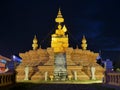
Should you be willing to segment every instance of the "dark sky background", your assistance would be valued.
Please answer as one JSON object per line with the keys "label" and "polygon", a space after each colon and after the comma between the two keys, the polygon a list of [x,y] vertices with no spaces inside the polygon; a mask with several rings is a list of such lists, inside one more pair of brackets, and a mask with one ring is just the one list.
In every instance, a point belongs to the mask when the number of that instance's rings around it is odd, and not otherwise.
{"label": "dark sky background", "polygon": [[24,52],[28,51],[33,48],[32,47],[32,41],[35,34],[36,34],[40,44],[42,45],[42,48],[47,48],[45,47],[50,46],[50,37],[51,33],[54,33],[56,25],[55,20],[56,17],[58,12],[58,8],[60,7],[62,12],[62,14],[65,20],[65,24],[68,30],[70,39],[70,46],[72,46],[75,48],[76,44],[80,46],[78,47],[81,48],[80,43],[81,45],[81,40],[83,35],[85,35],[88,43],[88,49],[89,49],[95,52],[99,52],[99,50],[114,51],[120,51],[120,0],[1,0],[0,3],[0,54],[9,57],[14,54],[19,54],[20,52]]}

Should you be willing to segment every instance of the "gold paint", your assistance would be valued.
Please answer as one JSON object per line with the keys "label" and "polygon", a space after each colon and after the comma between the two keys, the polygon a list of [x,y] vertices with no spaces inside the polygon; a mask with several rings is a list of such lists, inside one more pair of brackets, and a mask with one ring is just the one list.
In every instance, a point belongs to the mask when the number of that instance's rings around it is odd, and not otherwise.
{"label": "gold paint", "polygon": [[64,18],[62,16],[60,8],[59,9],[58,14],[56,20],[55,18],[55,22],[60,23],[64,22]]}
{"label": "gold paint", "polygon": [[33,50],[37,50],[38,46],[37,42],[38,43],[37,37],[36,39],[36,35],[35,34],[33,41],[33,45],[32,43]]}
{"label": "gold paint", "polygon": [[61,26],[63,25],[60,24],[64,22],[64,18],[62,16],[60,9],[59,9],[57,17],[55,20],[58,24],[56,31],[55,29],[55,34],[52,34],[51,46],[54,50],[54,52],[65,52],[65,49],[68,48],[69,45],[68,40],[68,35],[65,34],[66,31],[67,33],[67,29],[65,25]]}
{"label": "gold paint", "polygon": [[85,36],[83,36],[82,42],[81,46],[83,50],[86,50],[87,49],[87,45],[86,41],[87,43]]}

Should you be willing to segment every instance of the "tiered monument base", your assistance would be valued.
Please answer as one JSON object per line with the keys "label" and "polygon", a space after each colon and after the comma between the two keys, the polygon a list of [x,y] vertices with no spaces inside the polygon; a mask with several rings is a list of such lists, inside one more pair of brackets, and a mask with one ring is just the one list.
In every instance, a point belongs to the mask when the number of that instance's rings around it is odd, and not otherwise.
{"label": "tiered monument base", "polygon": [[[29,72],[28,76],[29,80],[57,80],[55,77],[55,71],[54,73],[55,68],[54,57],[54,53],[52,48],[45,49],[41,49],[41,48],[37,50],[31,50],[28,52],[24,53],[20,53],[21,58],[22,56],[22,60],[23,62],[17,67],[16,72],[17,70],[17,80],[24,80],[25,76],[25,67],[28,66],[29,68]],[[65,80],[88,80],[92,79],[91,67],[94,67],[95,69],[94,75],[95,79],[103,79],[104,71],[104,70],[101,66],[96,63],[96,58],[98,55],[98,53],[94,53],[88,50],[82,51],[84,50],[78,49],[77,49],[70,48],[66,49],[66,54],[65,52],[66,58],[66,69],[67,71]],[[59,78],[58,78],[59,81],[61,79]]]}

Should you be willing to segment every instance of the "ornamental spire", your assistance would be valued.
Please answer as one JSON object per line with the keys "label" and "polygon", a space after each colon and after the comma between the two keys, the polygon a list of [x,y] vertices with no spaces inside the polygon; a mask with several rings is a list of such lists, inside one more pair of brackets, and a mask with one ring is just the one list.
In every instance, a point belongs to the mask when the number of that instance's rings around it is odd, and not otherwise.
{"label": "ornamental spire", "polygon": [[35,34],[33,41],[33,45],[32,43],[33,50],[37,50],[38,46],[38,41],[36,37],[36,36]]}
{"label": "ornamental spire", "polygon": [[59,23],[59,24],[65,21],[64,20],[64,19],[61,13],[60,7],[58,13],[57,18],[55,18],[55,22]]}
{"label": "ornamental spire", "polygon": [[57,18],[61,17],[62,18],[61,10],[60,7],[58,13]]}
{"label": "ornamental spire", "polygon": [[84,35],[83,34],[82,42],[81,46],[83,50],[86,50],[87,48],[87,42],[86,44],[87,41]]}
{"label": "ornamental spire", "polygon": [[76,49],[79,49],[78,45],[76,45]]}
{"label": "ornamental spire", "polygon": [[64,23],[64,19],[61,13],[60,7],[59,10],[56,18],[55,19],[56,24],[57,22],[57,27],[54,34],[50,35],[52,36],[51,42],[51,46],[54,50],[54,52],[65,52],[66,51],[66,47],[67,49],[69,45],[68,40],[68,36],[66,32],[67,32],[67,29],[65,25],[61,23]]}

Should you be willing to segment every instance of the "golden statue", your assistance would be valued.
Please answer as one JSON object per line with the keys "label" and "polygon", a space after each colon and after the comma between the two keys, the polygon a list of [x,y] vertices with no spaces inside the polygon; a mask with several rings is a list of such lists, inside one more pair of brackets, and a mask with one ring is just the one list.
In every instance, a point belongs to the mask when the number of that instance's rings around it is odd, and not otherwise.
{"label": "golden statue", "polygon": [[54,50],[54,52],[65,52],[65,49],[69,46],[68,41],[68,35],[64,34],[67,32],[67,29],[65,25],[61,26],[63,25],[60,24],[64,22],[64,18],[62,16],[60,9],[59,9],[57,17],[55,20],[55,22],[59,23],[58,24],[57,28],[54,35],[53,33],[52,36],[51,46]]}
{"label": "golden statue", "polygon": [[56,29],[55,34],[55,35],[60,36],[65,36],[65,33],[67,30],[66,26],[64,24],[63,29],[61,25],[58,25],[58,29]]}

